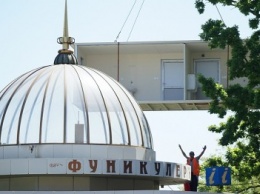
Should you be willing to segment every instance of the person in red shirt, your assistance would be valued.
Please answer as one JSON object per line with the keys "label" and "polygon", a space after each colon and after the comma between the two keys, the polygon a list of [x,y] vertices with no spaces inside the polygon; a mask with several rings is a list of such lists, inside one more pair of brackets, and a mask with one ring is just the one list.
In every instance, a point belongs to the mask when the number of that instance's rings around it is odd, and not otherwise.
{"label": "person in red shirt", "polygon": [[197,191],[198,182],[198,178],[200,171],[199,160],[204,153],[206,149],[206,144],[203,148],[203,150],[196,158],[194,153],[192,150],[189,154],[189,158],[183,150],[180,144],[179,147],[183,155],[187,160],[187,164],[191,166],[191,180],[189,184],[190,191]]}

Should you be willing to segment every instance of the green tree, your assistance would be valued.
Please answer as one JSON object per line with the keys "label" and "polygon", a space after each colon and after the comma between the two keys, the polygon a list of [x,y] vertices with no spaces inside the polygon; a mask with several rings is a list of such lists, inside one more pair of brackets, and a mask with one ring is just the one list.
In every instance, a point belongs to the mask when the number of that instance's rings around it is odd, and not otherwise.
{"label": "green tree", "polygon": [[[203,161],[203,163],[201,167],[201,176],[202,180],[201,180],[199,185],[198,190],[202,192],[204,191],[221,193],[225,192],[232,193],[249,194],[253,194],[260,193],[260,187],[259,178],[254,176],[249,179],[243,178],[245,179],[241,180],[240,172],[239,174],[240,169],[237,169],[237,166],[234,166],[229,163],[223,156],[215,156],[215,155]],[[209,167],[214,167],[216,166],[228,166],[231,168],[232,178],[232,183],[231,185],[219,186],[206,186],[205,175],[205,169]],[[229,148],[227,152],[229,154],[234,154],[237,152],[237,148]],[[240,165],[245,169],[246,167],[247,169],[249,164],[245,163],[243,164]]]}
{"label": "green tree", "polygon": [[221,119],[227,114],[227,111],[232,111],[232,116],[218,126],[214,125],[209,127],[210,132],[223,133],[219,143],[224,146],[232,146],[233,149],[229,149],[225,156],[227,164],[235,167],[236,171],[237,180],[242,182],[248,180],[259,180],[260,176],[260,98],[260,32],[259,28],[260,12],[260,0],[196,0],[195,5],[199,13],[203,14],[208,2],[214,5],[219,4],[225,6],[229,6],[238,10],[243,14],[250,17],[248,20],[248,27],[252,29],[252,35],[245,39],[240,38],[239,27],[235,25],[230,27],[226,26],[221,20],[215,20],[209,19],[202,27],[201,39],[209,42],[209,45],[212,49],[217,48],[230,48],[231,52],[231,57],[227,62],[229,79],[232,80],[238,78],[247,78],[248,82],[245,87],[238,84],[230,85],[226,88],[219,84],[214,82],[213,79],[207,78],[200,75],[198,79],[202,84],[202,88],[206,95],[212,99],[209,111],[212,114],[218,114]]}

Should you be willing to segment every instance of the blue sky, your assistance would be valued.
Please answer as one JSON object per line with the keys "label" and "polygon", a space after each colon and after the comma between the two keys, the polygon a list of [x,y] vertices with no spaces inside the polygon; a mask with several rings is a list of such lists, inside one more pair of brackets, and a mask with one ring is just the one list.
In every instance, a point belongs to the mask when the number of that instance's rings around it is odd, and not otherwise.
{"label": "blue sky", "polygon": [[[1,58],[0,65],[0,87],[1,89],[18,76],[28,71],[41,66],[53,64],[54,59],[58,51],[61,47],[56,41],[58,37],[62,36],[64,9],[64,0],[10,0],[1,2],[0,21],[1,30],[0,31],[1,42],[0,53]],[[215,19],[221,19],[215,6],[207,4],[206,13],[200,16],[194,6],[194,0],[144,0],[136,0],[135,6],[118,39],[119,42],[130,41],[148,41],[199,40],[198,34],[201,33],[201,25],[210,18]],[[146,114],[152,130],[154,138],[154,142],[158,160],[184,163],[184,159],[179,151],[178,144],[182,144],[184,149],[188,152],[191,150],[195,151],[195,154],[201,151],[203,146],[207,144],[208,148],[205,154],[206,157],[219,152],[222,148],[217,145],[216,139],[221,136],[208,132],[207,126],[221,122],[216,115],[210,115],[205,111],[194,111],[186,112],[172,111],[170,112],[147,112]],[[118,34],[135,0],[68,0],[69,32],[70,36],[74,37],[77,42],[113,42]],[[249,35],[247,19],[236,10],[228,7],[224,7],[218,6],[219,10],[227,26],[239,25],[241,37],[245,38]],[[133,29],[133,25],[142,2],[143,6]]]}
{"label": "blue sky", "polygon": [[[0,75],[1,77],[0,88],[2,88],[13,79],[23,73],[40,66],[52,64],[55,57],[60,47],[56,42],[57,38],[62,35],[63,26],[64,4],[64,0],[10,0],[1,2],[0,22],[1,28],[0,32],[1,42],[1,68]],[[185,0],[181,1],[171,0],[145,0],[143,6],[133,29],[133,25],[143,0],[136,0],[136,4],[119,37],[118,41],[122,42],[127,41],[145,41],[178,40],[198,40],[201,32],[201,25],[210,18],[217,19],[221,19],[215,7],[208,4],[205,14],[199,15],[194,6],[194,0]],[[68,0],[69,32],[70,36],[74,37],[77,42],[113,42],[116,38],[129,12],[135,1],[135,0],[72,0]],[[249,33],[247,19],[236,10],[226,7],[218,7],[227,26],[239,25],[242,37],[247,37]]]}

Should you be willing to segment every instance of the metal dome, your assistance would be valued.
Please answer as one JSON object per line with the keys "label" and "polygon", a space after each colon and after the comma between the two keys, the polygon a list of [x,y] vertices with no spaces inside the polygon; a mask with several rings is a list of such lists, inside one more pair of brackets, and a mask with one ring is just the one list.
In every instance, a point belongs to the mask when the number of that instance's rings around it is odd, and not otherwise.
{"label": "metal dome", "polygon": [[54,64],[78,64],[78,63],[76,56],[72,53],[74,52],[67,52],[65,49],[65,53],[63,50],[60,50],[54,61]]}
{"label": "metal dome", "polygon": [[140,146],[147,148],[153,148],[151,135],[147,121],[141,109],[131,95],[118,82],[97,70],[78,65],[73,51],[69,50],[69,46],[75,42],[74,38],[70,37],[68,33],[67,6],[67,1],[65,1],[65,7],[63,37],[58,37],[57,42],[63,46],[54,61],[54,65],[46,66],[35,69],[20,76],[3,89],[0,93],[0,145],[40,144],[67,143],[118,145]]}
{"label": "metal dome", "polygon": [[27,144],[68,143],[101,144],[110,144],[136,146],[140,146],[148,148],[152,148],[152,139],[150,130],[146,119],[141,109],[132,96],[118,82],[99,71],[78,65],[64,65],[54,65],[41,67],[26,73],[22,75],[12,82],[0,92],[0,144]]}

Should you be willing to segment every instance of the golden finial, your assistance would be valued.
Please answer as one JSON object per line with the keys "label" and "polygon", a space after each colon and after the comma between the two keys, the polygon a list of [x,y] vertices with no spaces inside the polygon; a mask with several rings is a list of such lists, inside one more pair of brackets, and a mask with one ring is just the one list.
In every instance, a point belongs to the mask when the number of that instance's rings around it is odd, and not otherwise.
{"label": "golden finial", "polygon": [[68,29],[68,25],[67,10],[67,0],[65,0],[65,5],[64,22],[63,33],[63,37],[59,37],[57,40],[58,43],[61,44],[62,44],[62,49],[58,51],[60,52],[58,53],[73,53],[73,51],[69,50],[69,45],[74,43],[75,41],[75,39],[71,37],[69,37]]}

